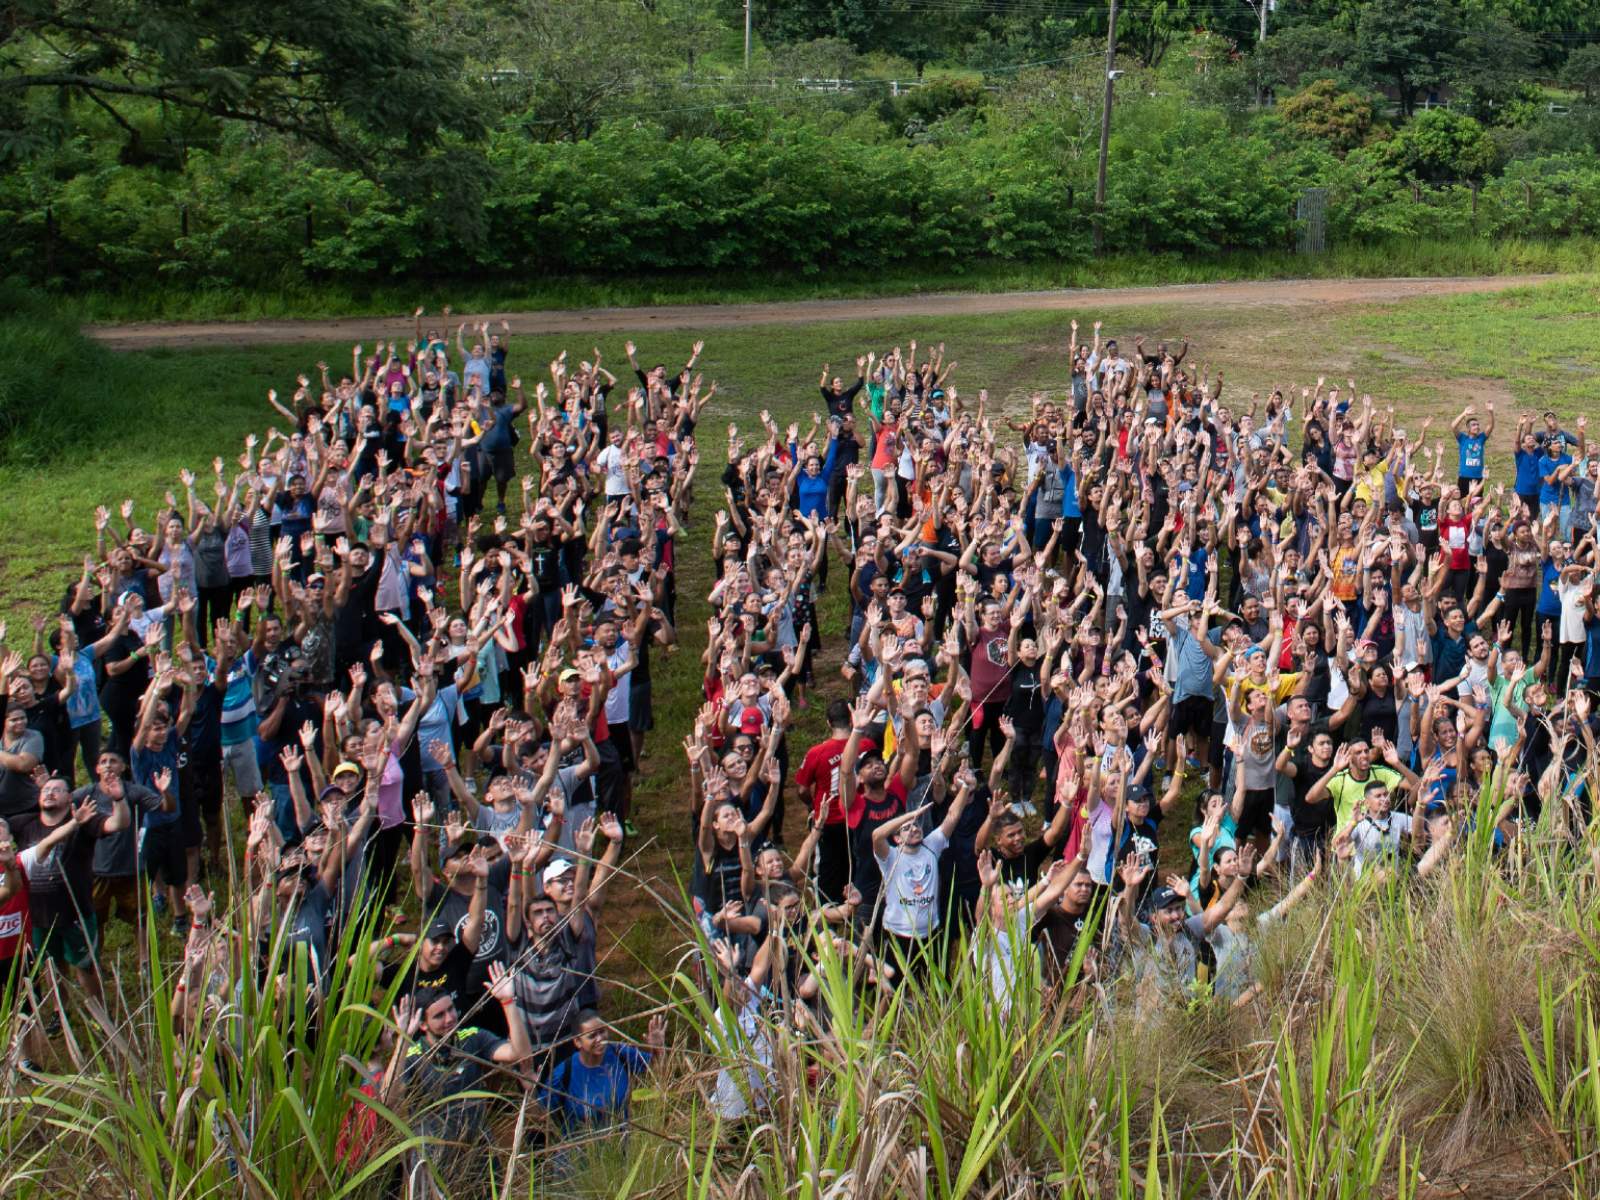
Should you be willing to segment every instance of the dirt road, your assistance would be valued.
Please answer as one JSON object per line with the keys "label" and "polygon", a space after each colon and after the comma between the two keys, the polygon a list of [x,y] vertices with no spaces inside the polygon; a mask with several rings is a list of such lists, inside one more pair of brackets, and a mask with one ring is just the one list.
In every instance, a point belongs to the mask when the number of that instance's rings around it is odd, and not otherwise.
{"label": "dirt road", "polygon": [[[1494,291],[1545,281],[1551,276],[1502,276],[1477,278],[1414,278],[1249,282],[1118,289],[1093,289],[987,294],[951,294],[802,302],[474,314],[454,313],[452,321],[510,321],[514,333],[553,334],[808,323],[1047,310],[1080,310],[1085,316],[1112,307],[1167,304],[1237,308],[1291,306],[1393,301],[1410,297]],[[365,342],[412,337],[415,323],[407,317],[200,323],[140,323],[88,326],[84,330],[114,350],[130,350],[161,346],[184,348],[308,342]]]}

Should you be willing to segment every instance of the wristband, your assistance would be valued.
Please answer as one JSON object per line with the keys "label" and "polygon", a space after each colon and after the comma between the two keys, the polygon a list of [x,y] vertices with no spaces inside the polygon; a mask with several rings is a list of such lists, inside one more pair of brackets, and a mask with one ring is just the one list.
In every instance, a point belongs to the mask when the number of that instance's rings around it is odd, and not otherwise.
{"label": "wristband", "polygon": [[384,949],[392,948],[395,944],[395,939],[391,936],[389,936],[384,939]]}
{"label": "wristband", "polygon": [[175,987],[175,994],[185,992],[187,986],[185,982],[180,981]]}

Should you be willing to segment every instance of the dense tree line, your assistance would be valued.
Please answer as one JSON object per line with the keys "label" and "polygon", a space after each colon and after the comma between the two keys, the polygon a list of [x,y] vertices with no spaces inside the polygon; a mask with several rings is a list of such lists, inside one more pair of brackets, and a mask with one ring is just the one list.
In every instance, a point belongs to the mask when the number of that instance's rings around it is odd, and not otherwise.
{"label": "dense tree line", "polygon": [[[1044,0],[772,0],[754,5],[752,65],[743,68],[743,8],[729,0],[572,0],[547,4],[296,0],[266,5],[26,0],[4,6],[0,54],[0,245],[7,271],[62,286],[126,287],[151,278],[256,286],[302,277],[369,278],[425,273],[860,265],[896,258],[1047,257],[1087,254],[1099,125],[1106,9]],[[1593,223],[1599,133],[1600,5],[1588,0],[1453,0],[1422,6],[1399,0],[1284,0],[1268,14],[1266,39],[1252,3],[1169,0],[1123,7],[1106,242],[1114,248],[1185,252],[1289,245],[1299,190],[1327,186],[1333,236],[1565,234]]]}

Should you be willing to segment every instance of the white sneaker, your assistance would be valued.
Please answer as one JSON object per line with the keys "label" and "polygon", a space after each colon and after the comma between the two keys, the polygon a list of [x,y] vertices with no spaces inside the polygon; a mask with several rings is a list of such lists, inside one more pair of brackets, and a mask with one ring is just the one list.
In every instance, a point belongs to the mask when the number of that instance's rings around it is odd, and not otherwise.
{"label": "white sneaker", "polygon": [[1030,817],[1036,816],[1038,811],[1035,805],[1030,801],[1025,801],[1021,806],[1023,815]]}

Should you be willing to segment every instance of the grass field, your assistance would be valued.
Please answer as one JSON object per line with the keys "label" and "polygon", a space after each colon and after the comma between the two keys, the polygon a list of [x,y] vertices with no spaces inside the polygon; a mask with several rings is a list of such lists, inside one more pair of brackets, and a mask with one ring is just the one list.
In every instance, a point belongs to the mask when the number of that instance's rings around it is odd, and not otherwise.
{"label": "grass field", "polygon": [[[763,408],[783,424],[807,420],[819,404],[815,386],[823,361],[841,373],[865,350],[942,343],[960,365],[952,379],[969,403],[986,387],[994,410],[1025,411],[1031,391],[1060,389],[1070,318],[1088,328],[1097,319],[1126,346],[1141,332],[1148,343],[1191,338],[1191,364],[1224,370],[1226,403],[1247,405],[1252,392],[1352,378],[1412,431],[1427,415],[1446,442],[1447,475],[1455,468],[1447,423],[1465,404],[1495,402],[1500,421],[1492,450],[1502,478],[1518,410],[1554,408],[1565,420],[1592,408],[1600,362],[1600,290],[1593,278],[1574,278],[1517,292],[1335,309],[1180,311],[1155,308],[954,318],[926,328],[878,322],[638,334],[640,362],[680,362],[697,336],[707,338],[701,368],[719,387],[702,426],[703,477],[691,528],[681,542],[678,586],[681,648],[653,669],[658,723],[636,785],[636,818],[646,838],[630,851],[629,869],[672,896],[689,871],[687,799],[679,747],[700,700],[698,657],[705,644],[706,592],[712,572],[709,547],[726,423],[752,430]],[[264,398],[268,386],[286,393],[318,360],[347,361],[348,345],[110,355],[89,345],[78,348],[89,402],[81,439],[43,466],[0,468],[0,616],[10,621],[10,645],[25,646],[28,613],[52,606],[93,540],[93,506],[136,498],[135,521],[149,518],[183,466],[201,471],[216,454],[232,464],[248,431],[262,432],[277,417]],[[624,1014],[646,1006],[633,988],[649,990],[672,969],[668,952],[677,942],[666,917],[645,898],[618,891],[606,923],[624,936],[606,940],[601,974],[613,983],[607,1005]],[[529,387],[559,350],[587,358],[594,348],[558,338],[515,338],[509,366]],[[835,695],[844,590],[837,582],[823,600],[821,683]],[[793,744],[806,747],[822,733],[819,703],[803,714]],[[625,363],[620,334],[601,345],[612,368]]]}
{"label": "grass field", "polygon": [[406,314],[420,302],[436,313],[447,302],[460,311],[519,311],[707,303],[722,304],[914,295],[941,292],[997,292],[1252,280],[1412,276],[1432,277],[1593,272],[1600,268],[1600,241],[1576,237],[1558,242],[1507,240],[1400,241],[1375,245],[1338,245],[1315,257],[1283,252],[1223,252],[1201,257],[1118,255],[1101,260],[959,264],[936,262],[893,263],[867,270],[832,270],[820,273],[736,272],[570,276],[552,280],[435,281],[371,286],[299,284],[260,290],[139,289],[120,293],[92,293],[63,300],[85,321],[325,318]]}

